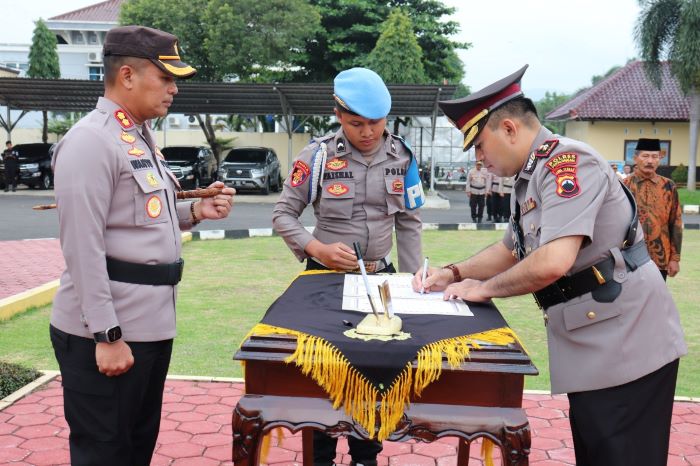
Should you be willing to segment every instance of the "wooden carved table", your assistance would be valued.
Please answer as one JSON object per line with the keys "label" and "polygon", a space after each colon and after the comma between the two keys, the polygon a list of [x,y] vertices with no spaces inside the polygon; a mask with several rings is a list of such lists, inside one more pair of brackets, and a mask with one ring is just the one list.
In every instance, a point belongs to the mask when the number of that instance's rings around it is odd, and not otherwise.
{"label": "wooden carved table", "polygon": [[[505,465],[527,465],[530,446],[530,431],[526,416],[521,408],[525,375],[537,375],[538,371],[520,345],[497,346],[485,344],[474,350],[459,368],[453,369],[443,359],[443,372],[439,379],[426,387],[419,398],[414,399],[388,441],[412,439],[429,442],[445,436],[459,436],[458,465],[467,465],[469,457],[469,442],[478,437],[489,438],[501,448]],[[233,434],[233,459],[236,466],[258,465],[259,459],[259,447],[263,434],[276,427],[284,427],[295,433],[302,429],[304,466],[313,466],[312,428],[323,430],[333,436],[343,435],[366,439],[366,432],[344,413],[343,409],[333,410],[327,395],[312,379],[302,374],[297,366],[283,362],[296,349],[296,338],[292,336],[252,336],[244,342],[234,359],[245,361],[245,393],[234,410],[232,418]]]}

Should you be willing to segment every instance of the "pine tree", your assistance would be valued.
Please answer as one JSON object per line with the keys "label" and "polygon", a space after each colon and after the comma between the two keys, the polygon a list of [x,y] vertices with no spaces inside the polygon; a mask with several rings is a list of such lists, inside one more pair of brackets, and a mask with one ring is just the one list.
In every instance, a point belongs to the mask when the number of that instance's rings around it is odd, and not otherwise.
{"label": "pine tree", "polygon": [[399,84],[423,84],[427,81],[422,61],[423,51],[419,45],[409,16],[402,10],[398,8],[392,11],[382,27],[382,32],[374,48],[367,58],[366,65],[380,75],[386,83]]}
{"label": "pine tree", "polygon": [[[26,74],[31,78],[60,78],[60,70],[57,49],[57,41],[55,36],[47,27],[43,20],[39,19],[36,23],[29,55],[29,68]],[[48,137],[48,115],[46,110],[42,110],[43,118],[43,124],[42,141],[46,144]]]}

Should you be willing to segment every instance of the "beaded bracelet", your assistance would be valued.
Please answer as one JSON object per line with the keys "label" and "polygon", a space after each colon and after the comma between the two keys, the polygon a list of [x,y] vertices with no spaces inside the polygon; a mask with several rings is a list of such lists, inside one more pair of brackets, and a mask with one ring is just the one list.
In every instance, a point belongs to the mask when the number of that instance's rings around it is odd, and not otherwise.
{"label": "beaded bracelet", "polygon": [[190,205],[190,210],[192,218],[192,222],[191,222],[193,226],[198,224],[202,221],[198,219],[195,213],[195,209],[194,208],[195,202],[191,202]]}
{"label": "beaded bracelet", "polygon": [[449,264],[445,266],[444,265],[443,269],[448,269],[452,271],[455,283],[458,283],[462,281],[462,278],[460,273],[458,267],[453,264]]}

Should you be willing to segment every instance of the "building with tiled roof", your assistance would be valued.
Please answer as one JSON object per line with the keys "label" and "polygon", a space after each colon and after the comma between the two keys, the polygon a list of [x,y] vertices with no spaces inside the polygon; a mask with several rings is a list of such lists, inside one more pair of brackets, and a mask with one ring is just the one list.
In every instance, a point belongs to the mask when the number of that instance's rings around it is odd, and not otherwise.
{"label": "building with tiled roof", "polygon": [[548,113],[545,118],[549,120],[566,120],[566,135],[592,145],[610,160],[632,162],[636,141],[640,138],[659,138],[666,153],[661,165],[675,166],[681,163],[687,165],[689,150],[689,99],[683,94],[678,83],[671,73],[669,63],[661,63],[661,86],[657,87],[649,80],[643,62],[634,60],[594,86],[580,93],[564,104]]}
{"label": "building with tiled roof", "polygon": [[124,0],[108,0],[96,4],[85,7],[69,12],[49,18],[49,21],[56,22],[62,21],[73,22],[110,23],[117,24],[121,6]]}

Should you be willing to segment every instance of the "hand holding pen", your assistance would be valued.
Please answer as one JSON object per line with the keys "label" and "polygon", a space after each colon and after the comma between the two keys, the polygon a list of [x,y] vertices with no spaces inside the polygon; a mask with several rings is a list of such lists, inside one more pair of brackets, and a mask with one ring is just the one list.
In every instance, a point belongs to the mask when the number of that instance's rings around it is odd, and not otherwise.
{"label": "hand holding pen", "polygon": [[379,316],[372,299],[371,294],[368,278],[361,251],[360,242],[353,242],[353,245],[357,259],[361,272],[365,286],[368,299],[373,312],[378,321]]}

